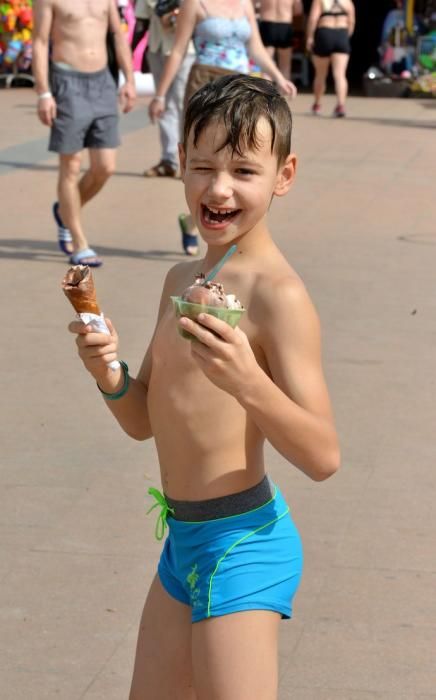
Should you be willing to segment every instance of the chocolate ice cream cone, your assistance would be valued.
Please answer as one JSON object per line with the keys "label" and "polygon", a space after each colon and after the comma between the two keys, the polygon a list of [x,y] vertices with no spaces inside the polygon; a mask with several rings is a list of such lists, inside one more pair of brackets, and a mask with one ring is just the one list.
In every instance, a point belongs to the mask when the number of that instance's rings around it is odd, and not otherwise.
{"label": "chocolate ice cream cone", "polygon": [[92,273],[89,267],[85,265],[75,265],[68,270],[62,282],[62,289],[77,313],[90,313],[98,315],[101,313],[96,297],[96,292]]}

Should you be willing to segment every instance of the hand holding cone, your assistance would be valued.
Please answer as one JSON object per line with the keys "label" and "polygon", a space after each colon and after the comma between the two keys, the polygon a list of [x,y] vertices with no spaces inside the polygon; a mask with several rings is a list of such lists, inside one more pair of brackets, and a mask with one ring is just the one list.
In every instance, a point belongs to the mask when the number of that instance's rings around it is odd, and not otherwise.
{"label": "hand holding cone", "polygon": [[[95,332],[111,335],[96,298],[96,293],[93,276],[89,266],[83,265],[75,265],[68,270],[62,282],[62,288],[64,293],[71,303],[81,320]],[[113,360],[107,365],[113,370],[119,369],[120,364],[119,360]]]}

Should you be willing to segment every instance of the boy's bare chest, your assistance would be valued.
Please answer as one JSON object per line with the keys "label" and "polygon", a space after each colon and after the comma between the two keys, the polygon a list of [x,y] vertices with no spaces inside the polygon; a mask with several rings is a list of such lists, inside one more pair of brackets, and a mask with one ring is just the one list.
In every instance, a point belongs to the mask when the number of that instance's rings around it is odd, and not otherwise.
{"label": "boy's bare chest", "polygon": [[172,309],[169,309],[161,319],[154,338],[152,348],[152,363],[149,387],[149,410],[154,421],[154,427],[162,423],[166,425],[172,421],[189,426],[191,430],[202,430],[218,415],[235,420],[234,412],[236,403],[231,396],[214,385],[205,375],[192,355],[191,341],[180,336],[177,329],[177,320]]}
{"label": "boy's bare chest", "polygon": [[[157,327],[152,348],[152,376],[159,380],[159,384],[167,386],[170,393],[189,391],[190,395],[210,389],[212,383],[207,379],[192,355],[191,348],[191,342],[181,336],[178,330],[178,321],[171,303],[169,303],[167,308]],[[241,283],[236,277],[230,278],[224,275],[218,280],[223,283],[226,292],[235,294],[246,308],[251,307],[252,301],[250,285]],[[253,315],[247,312],[242,317],[239,326],[246,334],[257,356],[256,339],[259,333],[259,328],[251,319]],[[180,295],[185,288],[194,281],[192,275],[180,281],[176,288],[172,289],[173,294]]]}
{"label": "boy's bare chest", "polygon": [[[170,306],[164,314],[157,327],[152,347],[152,379],[157,381],[161,387],[165,387],[166,392],[174,398],[176,393],[181,393],[186,400],[186,390],[192,395],[206,391],[210,391],[211,383],[205,376],[192,354],[191,341],[181,336],[178,330],[178,321],[173,310]],[[241,326],[250,339],[252,329],[249,324],[241,322]]]}
{"label": "boy's bare chest", "polygon": [[165,384],[169,384],[173,389],[177,386],[184,386],[195,378],[199,380],[202,374],[192,356],[191,347],[191,341],[181,336],[178,330],[178,321],[171,306],[165,313],[158,324],[152,346],[152,372],[155,376],[159,373],[159,381]]}

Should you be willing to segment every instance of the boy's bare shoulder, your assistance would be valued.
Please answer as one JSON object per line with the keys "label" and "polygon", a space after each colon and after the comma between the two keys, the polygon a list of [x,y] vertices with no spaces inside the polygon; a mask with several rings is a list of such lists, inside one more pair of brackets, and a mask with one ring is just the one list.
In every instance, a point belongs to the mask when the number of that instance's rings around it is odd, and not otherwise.
{"label": "boy's bare shoulder", "polygon": [[252,302],[253,319],[264,334],[275,336],[278,332],[283,336],[289,333],[293,333],[309,326],[318,325],[318,317],[312,301],[303,280],[291,267],[287,265],[287,269],[280,269],[275,273],[264,273],[259,275],[253,291]]}
{"label": "boy's bare shoulder", "polygon": [[274,315],[279,314],[286,310],[288,312],[297,311],[301,306],[311,302],[307,289],[303,281],[296,271],[287,264],[287,267],[278,269],[275,273],[268,271],[258,274],[253,291],[253,301],[257,306],[261,307],[263,312],[267,312]]}
{"label": "boy's bare shoulder", "polygon": [[165,281],[165,286],[169,288],[171,291],[175,291],[179,285],[183,285],[187,280],[186,286],[195,280],[195,276],[199,269],[200,261],[197,259],[193,261],[183,262],[178,263],[171,267],[167,273]]}

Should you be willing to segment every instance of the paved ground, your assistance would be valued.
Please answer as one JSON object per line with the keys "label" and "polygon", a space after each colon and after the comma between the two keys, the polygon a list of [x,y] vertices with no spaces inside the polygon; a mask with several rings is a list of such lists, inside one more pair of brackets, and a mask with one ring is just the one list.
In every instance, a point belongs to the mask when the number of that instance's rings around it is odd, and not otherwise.
{"label": "paved ground", "polygon": [[[436,698],[436,539],[435,407],[436,101],[351,99],[347,121],[308,117],[309,95],[295,102],[295,147],[300,157],[299,179],[291,195],[273,205],[271,220],[278,242],[307,282],[323,320],[325,361],[343,447],[343,470],[326,483],[315,485],[270,450],[270,470],[290,500],[305,543],[306,569],[293,620],[282,624],[280,700],[407,700]],[[122,700],[127,697],[139,614],[161,550],[153,538],[154,523],[145,517],[146,489],[159,478],[153,445],[132,442],[116,428],[88,376],[82,371],[66,326],[72,315],[59,287],[66,263],[57,250],[50,210],[56,183],[56,161],[46,153],[46,132],[36,119],[32,91],[1,91],[2,126],[0,132],[2,354],[0,556],[1,697],[5,700]],[[116,322],[122,338],[122,353],[135,373],[152,328],[161,282],[169,266],[182,259],[174,220],[184,201],[180,183],[140,178],[142,167],[153,164],[158,153],[156,130],[147,124],[145,101],[122,122],[125,134],[117,174],[84,214],[91,241],[106,259],[96,276],[101,304]],[[334,99],[328,98],[325,113],[332,111]]]}

